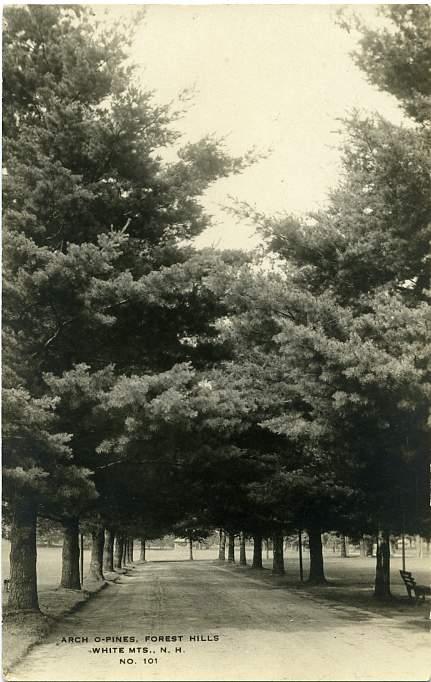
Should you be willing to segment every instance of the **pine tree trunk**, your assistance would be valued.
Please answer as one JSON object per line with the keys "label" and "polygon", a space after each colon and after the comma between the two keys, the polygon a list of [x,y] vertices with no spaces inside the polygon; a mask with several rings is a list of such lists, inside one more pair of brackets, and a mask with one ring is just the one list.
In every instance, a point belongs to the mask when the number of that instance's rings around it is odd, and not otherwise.
{"label": "pine tree trunk", "polygon": [[104,539],[104,530],[103,526],[100,526],[91,532],[92,541],[91,558],[90,560],[89,577],[95,580],[104,580],[103,571],[103,561]]}
{"label": "pine tree trunk", "polygon": [[192,560],[193,560],[193,541],[191,537],[189,539],[189,559]]}
{"label": "pine tree trunk", "polygon": [[284,575],[285,571],[284,565],[283,544],[283,535],[279,533],[273,535],[273,574]]}
{"label": "pine tree trunk", "polygon": [[105,529],[105,540],[103,554],[103,570],[106,572],[113,572],[114,570],[113,554],[114,542],[114,532],[110,529]]}
{"label": "pine tree trunk", "polygon": [[324,584],[326,581],[324,573],[323,557],[321,535],[320,529],[308,529],[310,557],[310,568],[308,582],[314,584]]}
{"label": "pine tree trunk", "polygon": [[246,548],[245,544],[246,540],[244,532],[241,532],[240,537],[240,547],[239,560],[239,564],[242,566],[247,566],[246,553]]}
{"label": "pine tree trunk", "polygon": [[145,562],[146,560],[146,539],[143,537],[141,537],[140,544],[140,561]]}
{"label": "pine tree trunk", "polygon": [[230,533],[229,532],[228,539],[228,562],[233,563],[235,562],[235,538],[234,534]]}
{"label": "pine tree trunk", "polygon": [[32,502],[18,497],[14,502],[12,508],[12,516],[10,538],[11,543],[10,558],[10,588],[7,612],[26,611],[39,611],[37,587],[36,558],[36,538],[37,506]]}
{"label": "pine tree trunk", "polygon": [[348,554],[347,549],[346,537],[343,533],[340,537],[340,557],[343,558],[347,558]]}
{"label": "pine tree trunk", "polygon": [[303,545],[302,530],[298,530],[298,539],[299,567],[300,581],[303,582]]}
{"label": "pine tree trunk", "polygon": [[378,537],[376,557],[376,570],[374,596],[378,599],[383,600],[387,599],[391,597],[390,586],[390,558],[389,535],[386,533],[380,533]]}
{"label": "pine tree trunk", "polygon": [[219,552],[218,559],[221,561],[225,561],[226,545],[226,535],[222,529],[220,529],[219,532]]}
{"label": "pine tree trunk", "polygon": [[253,553],[252,568],[257,569],[263,569],[262,558],[262,535],[253,535]]}
{"label": "pine tree trunk", "polygon": [[123,547],[124,545],[124,536],[119,534],[115,538],[114,561],[114,570],[118,570],[122,568]]}
{"label": "pine tree trunk", "polygon": [[79,522],[78,518],[74,518],[63,521],[63,537],[62,562],[61,587],[68,589],[81,590],[80,562],[79,533]]}
{"label": "pine tree trunk", "polygon": [[365,536],[366,546],[366,556],[370,557],[374,556],[373,555],[374,537],[372,536]]}
{"label": "pine tree trunk", "polygon": [[125,566],[127,562],[127,553],[128,541],[128,537],[126,534],[123,539],[123,549],[121,561],[121,566]]}
{"label": "pine tree trunk", "polygon": [[134,551],[134,541],[133,537],[130,538],[129,549],[129,559],[130,563],[133,563]]}

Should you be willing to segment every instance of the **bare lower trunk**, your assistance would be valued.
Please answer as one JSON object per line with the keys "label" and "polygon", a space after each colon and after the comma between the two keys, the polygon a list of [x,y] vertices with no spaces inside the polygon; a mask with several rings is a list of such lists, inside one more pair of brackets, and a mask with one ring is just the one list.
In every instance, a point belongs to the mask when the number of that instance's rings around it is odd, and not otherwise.
{"label": "bare lower trunk", "polygon": [[252,568],[257,569],[263,569],[262,560],[262,535],[253,535],[253,553]]}
{"label": "bare lower trunk", "polygon": [[104,528],[100,526],[95,529],[91,532],[92,541],[91,558],[90,560],[89,577],[96,580],[104,580],[103,571],[103,561],[104,539]]}
{"label": "bare lower trunk", "polygon": [[129,553],[130,563],[133,563],[134,559],[134,540],[132,536],[130,539],[129,549]]}
{"label": "bare lower trunk", "polygon": [[126,565],[127,561],[128,541],[128,537],[129,536],[125,535],[123,541],[123,551],[121,561],[121,565],[124,566]]}
{"label": "bare lower trunk", "polygon": [[299,563],[299,570],[301,584],[303,581],[303,545],[302,530],[298,530],[298,541]]}
{"label": "bare lower trunk", "polygon": [[240,546],[239,563],[242,567],[247,565],[246,555],[245,538],[245,534],[241,531],[240,538]]}
{"label": "bare lower trunk", "polygon": [[367,556],[367,551],[366,540],[362,537],[359,542],[360,554],[361,557],[364,558]]}
{"label": "bare lower trunk", "polygon": [[125,563],[129,564],[130,562],[130,538],[131,537],[127,536],[125,551]]}
{"label": "bare lower trunk", "polygon": [[140,541],[140,561],[145,562],[146,560],[146,540],[143,536]]}
{"label": "bare lower trunk", "polygon": [[415,537],[416,555],[419,559],[423,557],[423,545],[422,538],[420,535],[416,535]]}
{"label": "bare lower trunk", "polygon": [[191,537],[189,539],[189,559],[192,560],[193,560],[193,541]]}
{"label": "bare lower trunk", "polygon": [[114,570],[113,554],[114,544],[114,532],[110,529],[105,529],[105,540],[103,554],[103,570],[106,572],[113,572]]}
{"label": "bare lower trunk", "polygon": [[363,535],[364,556],[368,557],[372,557],[373,555],[373,550],[374,540],[373,536],[367,535]]}
{"label": "bare lower trunk", "polygon": [[310,557],[310,569],[308,582],[314,584],[324,584],[326,581],[324,573],[323,555],[322,548],[321,533],[320,529],[308,529]]}
{"label": "bare lower trunk", "polygon": [[226,543],[226,536],[223,530],[221,528],[219,531],[219,552],[218,559],[221,561],[225,561]]}
{"label": "bare lower trunk", "polygon": [[378,599],[383,600],[391,597],[390,586],[390,556],[389,537],[388,533],[380,533],[378,537],[376,557],[376,570],[374,596]]}
{"label": "bare lower trunk", "polygon": [[348,555],[346,537],[343,533],[340,537],[340,557],[345,559]]}
{"label": "bare lower trunk", "polygon": [[285,572],[284,564],[283,545],[283,535],[279,533],[273,535],[273,574],[283,575]]}
{"label": "bare lower trunk", "polygon": [[61,587],[68,589],[73,589],[78,590],[81,588],[80,565],[79,530],[79,523],[78,518],[74,518],[63,521],[63,537],[62,562]]}
{"label": "bare lower trunk", "polygon": [[124,536],[120,534],[115,537],[114,561],[114,570],[118,570],[122,568],[123,547],[124,545]]}
{"label": "bare lower trunk", "polygon": [[10,564],[10,587],[8,605],[8,611],[39,611],[37,588],[36,559],[36,535],[37,509],[35,504],[30,501],[19,498],[15,500],[12,508]]}
{"label": "bare lower trunk", "polygon": [[234,534],[230,533],[228,536],[228,562],[234,563],[235,561],[235,538]]}

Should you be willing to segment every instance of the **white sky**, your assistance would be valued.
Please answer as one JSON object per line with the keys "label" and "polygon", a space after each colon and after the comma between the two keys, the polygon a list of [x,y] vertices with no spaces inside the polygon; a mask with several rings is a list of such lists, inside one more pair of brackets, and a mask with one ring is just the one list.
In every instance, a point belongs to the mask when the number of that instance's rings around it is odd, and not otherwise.
{"label": "white sky", "polygon": [[[214,5],[200,6],[150,5],[133,49],[133,58],[139,63],[143,85],[156,91],[157,100],[163,102],[173,100],[183,88],[196,88],[191,108],[178,126],[188,140],[195,141],[208,132],[227,137],[227,146],[232,153],[239,154],[254,146],[263,150],[273,149],[270,157],[259,162],[241,175],[219,181],[208,191],[204,201],[206,209],[214,216],[216,224],[197,240],[197,244],[249,248],[256,244],[252,227],[243,224],[238,225],[231,216],[221,211],[220,206],[229,203],[229,196],[249,202],[259,210],[272,214],[279,211],[300,212],[315,208],[324,201],[327,190],[336,183],[338,170],[338,119],[354,108],[377,111],[392,120],[400,121],[402,117],[394,99],[370,86],[348,56],[356,44],[355,36],[347,33],[334,24],[336,5]],[[375,6],[357,5],[355,10],[371,22],[375,21]]]}

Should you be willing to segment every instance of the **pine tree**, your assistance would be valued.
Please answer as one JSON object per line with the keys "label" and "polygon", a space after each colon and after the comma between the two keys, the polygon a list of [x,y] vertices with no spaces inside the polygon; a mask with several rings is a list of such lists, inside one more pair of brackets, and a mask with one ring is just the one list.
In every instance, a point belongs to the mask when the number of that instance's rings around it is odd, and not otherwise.
{"label": "pine tree", "polygon": [[[368,514],[351,522],[363,524],[363,531],[381,533],[382,552],[387,553],[388,532],[401,530],[403,509],[413,527],[427,529],[428,503],[429,457],[426,444],[430,376],[426,348],[429,342],[429,258],[430,226],[429,77],[427,62],[430,11],[428,7],[394,6],[381,8],[393,26],[374,31],[357,24],[362,36],[356,59],[372,82],[396,95],[407,113],[413,116],[420,125],[396,126],[377,116],[361,116],[356,113],[345,122],[347,136],[343,152],[344,173],[338,187],[331,194],[328,208],[299,219],[292,216],[262,222],[262,229],[271,249],[279,253],[290,291],[279,302],[281,332],[274,339],[279,342],[291,409],[266,423],[280,433],[310,437],[321,442],[331,471],[344,452],[346,467],[342,478],[363,495]],[[376,596],[389,596],[389,563],[378,558]]]}
{"label": "pine tree", "polygon": [[[195,303],[200,313],[195,319],[189,303],[198,299],[195,284],[187,279],[199,265],[189,265],[192,249],[184,244],[206,227],[207,219],[198,199],[203,190],[217,178],[242,169],[249,159],[231,159],[218,141],[210,137],[179,149],[177,161],[163,163],[160,148],[180,141],[171,124],[177,114],[168,107],[154,105],[151,94],[134,84],[133,67],[126,66],[127,48],[134,36],[129,27],[108,29],[98,24],[87,7],[33,6],[11,7],[5,11],[3,112],[4,138],[4,258],[3,321],[5,337],[5,388],[21,392],[22,401],[31,404],[53,394],[46,380],[47,371],[62,382],[72,381],[62,395],[73,392],[74,372],[86,364],[90,373],[100,371],[113,362],[117,372],[136,368],[154,372],[171,366],[186,351],[193,356],[193,335],[207,331],[205,342],[212,349],[211,328],[205,313],[217,304],[212,300]],[[14,511],[19,500],[28,500],[25,481],[19,494],[20,472],[42,471],[34,478],[31,529],[26,536],[28,555],[35,555],[34,528],[36,510],[57,505],[57,517],[67,517],[71,488],[77,492],[80,503],[94,495],[94,480],[89,481],[88,452],[81,456],[77,447],[86,435],[71,412],[67,420],[63,410],[58,426],[58,457],[49,457],[35,448],[31,456],[5,453],[6,481],[15,478],[14,487],[5,486],[5,498],[17,525],[20,519]],[[35,607],[35,567],[31,567],[32,594],[19,600],[11,587],[10,608]],[[71,460],[64,462],[62,424],[68,422]],[[41,480],[53,482],[57,473],[63,483],[56,488],[44,485]],[[78,416],[81,405],[67,406]],[[22,561],[13,547],[13,562]],[[159,344],[154,351],[154,337],[159,336]]]}

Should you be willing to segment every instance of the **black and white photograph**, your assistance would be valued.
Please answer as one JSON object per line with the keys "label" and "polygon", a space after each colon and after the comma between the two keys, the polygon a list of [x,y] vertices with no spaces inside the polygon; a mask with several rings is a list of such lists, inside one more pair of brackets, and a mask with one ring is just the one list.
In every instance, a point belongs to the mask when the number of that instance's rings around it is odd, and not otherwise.
{"label": "black and white photograph", "polygon": [[428,682],[431,678],[431,572],[430,439],[431,415],[431,4],[80,4],[4,2],[2,36],[2,663],[5,682]]}

